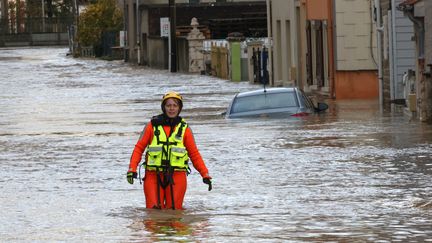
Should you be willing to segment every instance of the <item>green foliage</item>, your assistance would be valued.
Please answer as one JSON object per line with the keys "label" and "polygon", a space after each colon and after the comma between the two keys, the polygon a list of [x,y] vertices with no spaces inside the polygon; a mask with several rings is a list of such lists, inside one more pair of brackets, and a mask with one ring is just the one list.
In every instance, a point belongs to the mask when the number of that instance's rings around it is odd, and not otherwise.
{"label": "green foliage", "polygon": [[122,30],[123,26],[123,15],[121,11],[117,5],[115,0],[97,0],[95,3],[88,5],[86,9],[80,15],[79,19],[78,34],[78,38],[81,45],[88,46],[97,46],[101,45],[101,37],[102,33],[107,32],[116,32]]}
{"label": "green foliage", "polygon": [[73,17],[73,12],[74,6],[73,8],[74,2],[71,0],[52,0],[53,10],[53,16],[58,17]]}

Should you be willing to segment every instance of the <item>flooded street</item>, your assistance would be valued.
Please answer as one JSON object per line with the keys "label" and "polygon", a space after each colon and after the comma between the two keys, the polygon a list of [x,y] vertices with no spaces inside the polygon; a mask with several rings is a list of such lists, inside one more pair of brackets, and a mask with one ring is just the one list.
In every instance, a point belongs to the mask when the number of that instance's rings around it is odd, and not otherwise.
{"label": "flooded street", "polygon": [[[7,242],[229,242],[432,242],[432,201],[432,151],[432,126],[411,120],[400,111],[391,112],[380,111],[377,101],[329,101],[330,108],[326,114],[295,119],[227,120],[220,115],[236,92],[260,88],[246,82],[236,83],[206,76],[182,74],[133,66],[121,61],[110,62],[92,59],[75,59],[66,56],[67,48],[20,48],[16,49],[0,49],[0,222],[0,242]],[[160,98],[168,90],[176,90],[184,96],[184,107],[182,114],[193,130],[197,144],[213,178],[213,189],[210,193],[195,169],[189,177],[184,211],[146,210],[141,184],[129,185],[125,179],[132,150],[142,129],[151,116],[160,113]]]}

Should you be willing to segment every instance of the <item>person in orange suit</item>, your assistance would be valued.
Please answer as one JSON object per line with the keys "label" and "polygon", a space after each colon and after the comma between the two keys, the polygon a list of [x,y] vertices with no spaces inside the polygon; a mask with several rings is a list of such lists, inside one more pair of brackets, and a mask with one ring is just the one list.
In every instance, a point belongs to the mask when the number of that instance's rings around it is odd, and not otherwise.
{"label": "person in orange suit", "polygon": [[183,118],[179,116],[183,106],[183,99],[181,95],[176,92],[168,92],[163,97],[161,104],[162,114],[152,117],[151,121],[146,125],[139,138],[132,153],[127,174],[127,180],[131,185],[137,177],[137,168],[145,151],[145,161],[143,165],[145,168],[144,184],[143,188],[146,201],[146,208],[164,209],[168,208],[177,209],[183,209],[183,202],[187,186],[187,175],[189,172],[189,166],[188,161],[191,160],[194,168],[198,171],[203,179],[203,183],[207,184],[209,192],[212,188],[212,179],[196,145],[194,137],[191,129]]}

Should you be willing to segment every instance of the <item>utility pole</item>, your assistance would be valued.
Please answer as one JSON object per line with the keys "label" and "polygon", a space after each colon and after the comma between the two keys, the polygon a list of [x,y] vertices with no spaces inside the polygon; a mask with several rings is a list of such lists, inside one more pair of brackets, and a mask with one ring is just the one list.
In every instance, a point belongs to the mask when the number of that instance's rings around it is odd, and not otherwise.
{"label": "utility pole", "polygon": [[382,36],[384,29],[383,25],[382,27],[381,17],[382,19],[381,12],[380,0],[375,0],[374,3],[374,8],[376,12],[376,24],[377,36],[378,66],[378,70],[379,100],[380,107],[383,108],[384,103],[383,90],[383,62],[382,53],[383,49],[382,40]]}
{"label": "utility pole", "polygon": [[42,5],[41,9],[42,11],[42,32],[45,33],[45,0],[43,0],[41,1]]}
{"label": "utility pole", "polygon": [[177,72],[177,65],[176,40],[176,11],[175,0],[169,0],[169,7],[170,27],[170,44],[171,48],[170,53],[169,52],[171,62],[170,65],[170,71],[173,72]]}
{"label": "utility pole", "polygon": [[139,7],[139,0],[136,0],[136,14],[135,12],[136,18],[136,40],[137,58],[137,64],[140,65],[141,63],[141,54],[140,31],[140,24]]}

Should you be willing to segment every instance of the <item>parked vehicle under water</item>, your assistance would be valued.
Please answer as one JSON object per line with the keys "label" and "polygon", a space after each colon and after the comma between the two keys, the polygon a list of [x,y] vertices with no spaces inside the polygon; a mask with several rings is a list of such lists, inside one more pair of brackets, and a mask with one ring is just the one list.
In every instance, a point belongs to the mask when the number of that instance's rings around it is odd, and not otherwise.
{"label": "parked vehicle under water", "polygon": [[288,88],[272,88],[243,92],[236,94],[232,100],[226,112],[226,118],[233,118],[256,117],[264,116],[269,117],[300,117],[309,115],[309,114],[322,112],[328,109],[328,105],[324,103],[318,103],[316,106],[309,97],[300,89],[296,87],[290,87]]}

